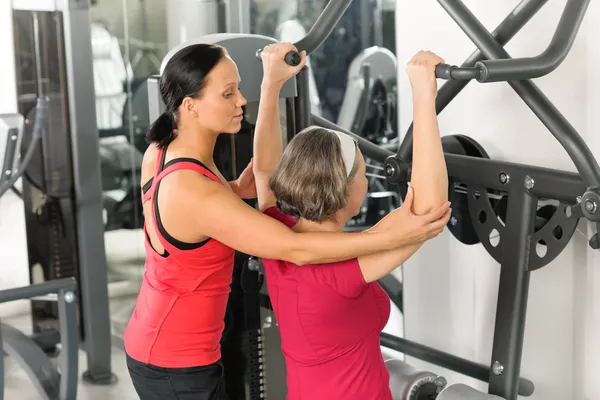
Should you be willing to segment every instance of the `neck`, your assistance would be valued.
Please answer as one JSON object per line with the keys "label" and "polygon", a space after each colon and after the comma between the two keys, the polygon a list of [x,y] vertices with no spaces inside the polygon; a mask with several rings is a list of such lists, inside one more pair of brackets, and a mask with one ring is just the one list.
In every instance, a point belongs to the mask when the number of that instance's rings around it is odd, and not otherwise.
{"label": "neck", "polygon": [[192,126],[180,123],[177,130],[177,136],[173,143],[174,147],[176,147],[182,155],[198,159],[204,162],[208,162],[212,163],[213,159],[214,150],[218,134],[208,130],[200,128],[197,126]]}
{"label": "neck", "polygon": [[341,213],[335,213],[332,217],[325,220],[321,222],[316,222],[307,220],[301,217],[295,227],[298,231],[303,232],[341,232],[344,226],[348,219],[339,214]]}

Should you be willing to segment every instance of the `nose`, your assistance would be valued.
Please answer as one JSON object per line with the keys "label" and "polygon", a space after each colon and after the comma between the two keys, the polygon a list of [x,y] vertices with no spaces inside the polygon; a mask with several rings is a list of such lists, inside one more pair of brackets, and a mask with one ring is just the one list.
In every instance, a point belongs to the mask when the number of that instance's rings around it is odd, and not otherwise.
{"label": "nose", "polygon": [[238,107],[241,107],[246,105],[247,103],[247,101],[244,96],[243,96],[240,91],[238,101]]}

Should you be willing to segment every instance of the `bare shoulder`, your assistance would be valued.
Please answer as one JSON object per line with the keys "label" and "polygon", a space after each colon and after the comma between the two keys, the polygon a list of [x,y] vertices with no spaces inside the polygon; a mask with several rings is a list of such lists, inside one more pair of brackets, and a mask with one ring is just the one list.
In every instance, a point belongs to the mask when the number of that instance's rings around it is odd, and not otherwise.
{"label": "bare shoulder", "polygon": [[144,185],[149,179],[153,177],[156,166],[158,162],[158,155],[159,151],[156,145],[152,144],[148,146],[145,152],[142,160],[141,173],[141,185]]}
{"label": "bare shoulder", "polygon": [[205,204],[210,201],[221,196],[231,194],[222,184],[215,182],[203,175],[193,170],[182,169],[173,172],[164,177],[161,181],[161,198],[166,197],[171,199],[166,201],[178,203],[178,207],[184,208],[188,206],[197,208],[199,204]]}

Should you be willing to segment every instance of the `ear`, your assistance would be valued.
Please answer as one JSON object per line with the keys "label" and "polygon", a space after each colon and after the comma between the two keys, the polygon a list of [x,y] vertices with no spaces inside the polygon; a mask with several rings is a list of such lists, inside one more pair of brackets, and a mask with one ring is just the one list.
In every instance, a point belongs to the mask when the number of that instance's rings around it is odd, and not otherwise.
{"label": "ear", "polygon": [[196,101],[190,97],[185,97],[183,101],[181,106],[184,111],[185,109],[185,112],[189,113],[197,117],[198,116],[197,107]]}

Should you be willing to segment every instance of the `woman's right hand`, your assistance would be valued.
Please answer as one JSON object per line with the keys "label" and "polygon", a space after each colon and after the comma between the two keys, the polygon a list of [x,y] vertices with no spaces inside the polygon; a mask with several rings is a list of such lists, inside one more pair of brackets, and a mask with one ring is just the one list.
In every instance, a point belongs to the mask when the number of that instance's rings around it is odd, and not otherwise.
{"label": "woman's right hand", "polygon": [[414,96],[415,95],[419,97],[424,95],[429,96],[433,96],[434,99],[437,94],[437,83],[435,71],[437,65],[445,63],[444,59],[429,51],[419,51],[408,63],[406,68]]}
{"label": "woman's right hand", "polygon": [[404,201],[401,207],[391,212],[374,226],[370,231],[383,233],[384,231],[392,236],[392,241],[397,242],[397,246],[402,246],[414,244],[420,244],[437,236],[441,233],[448,222],[451,215],[450,202],[447,202],[438,208],[424,215],[416,215],[411,212],[414,195],[414,189],[410,186]]}
{"label": "woman's right hand", "polygon": [[299,64],[296,66],[291,66],[285,62],[285,57],[288,52],[293,51],[297,51],[297,49],[292,43],[286,42],[280,42],[271,44],[265,47],[260,54],[263,66],[263,85],[280,87],[291,77],[297,75],[306,63],[306,52],[304,51],[300,52],[301,59]]}

